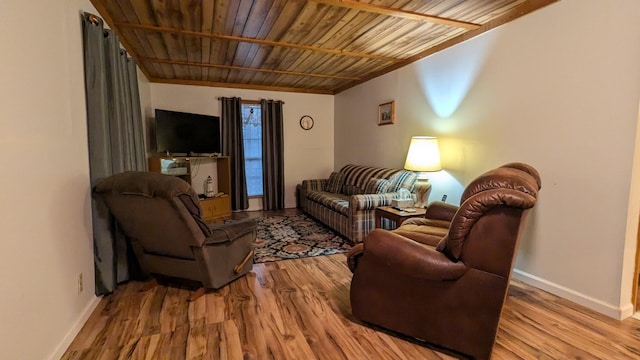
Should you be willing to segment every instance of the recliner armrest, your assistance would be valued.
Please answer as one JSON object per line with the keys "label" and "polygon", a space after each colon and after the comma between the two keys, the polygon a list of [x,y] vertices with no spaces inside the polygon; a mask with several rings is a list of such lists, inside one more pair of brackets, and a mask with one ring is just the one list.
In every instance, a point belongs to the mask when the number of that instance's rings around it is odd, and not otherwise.
{"label": "recliner armrest", "polygon": [[426,210],[425,218],[429,219],[438,220],[442,220],[446,221],[451,222],[453,218],[459,207],[457,206],[437,201],[439,202],[433,202],[429,204]]}
{"label": "recliner armrest", "polygon": [[433,247],[416,242],[405,237],[382,229],[375,229],[367,235],[364,241],[364,257],[359,261],[366,262],[370,257],[378,263],[385,264],[404,275],[416,278],[435,281],[441,281],[454,280],[459,278],[466,272],[467,268],[465,264],[461,261],[454,262],[442,253],[437,251]]}
{"label": "recliner armrest", "polygon": [[354,246],[348,251],[347,256],[347,264],[352,273],[354,272],[357,267],[358,264],[364,254],[364,248],[363,243],[359,243]]}
{"label": "recliner armrest", "polygon": [[205,239],[204,245],[217,244],[234,240],[248,233],[257,231],[257,224],[255,219],[244,219],[236,222],[221,224],[212,224],[208,226],[212,234]]}

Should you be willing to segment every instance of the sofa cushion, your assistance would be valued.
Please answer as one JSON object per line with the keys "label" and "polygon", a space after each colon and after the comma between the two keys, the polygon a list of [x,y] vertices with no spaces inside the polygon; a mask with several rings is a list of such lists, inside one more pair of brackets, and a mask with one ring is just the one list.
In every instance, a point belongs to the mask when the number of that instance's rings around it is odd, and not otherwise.
{"label": "sofa cushion", "polygon": [[388,178],[393,174],[399,171],[398,169],[390,169],[377,167],[363,166],[350,164],[341,168],[340,172],[345,174],[345,179],[344,184],[356,186],[359,190],[358,195],[363,193],[370,178],[379,178],[381,179]]}
{"label": "sofa cushion", "polygon": [[389,192],[389,190],[391,183],[390,181],[386,179],[381,179],[373,178],[369,180],[365,189],[365,194],[380,194]]}
{"label": "sofa cushion", "polygon": [[348,215],[349,211],[349,196],[321,191],[314,191],[307,194],[307,198],[341,214]]}
{"label": "sofa cushion", "polygon": [[326,191],[332,193],[340,193],[342,186],[344,183],[345,177],[343,173],[339,172],[332,172],[328,180],[327,184]]}
{"label": "sofa cushion", "polygon": [[397,172],[389,177],[390,185],[389,192],[397,192],[400,188],[404,188],[411,192],[413,190],[415,183],[417,179],[417,175],[413,172],[409,171],[403,171],[405,170]]}

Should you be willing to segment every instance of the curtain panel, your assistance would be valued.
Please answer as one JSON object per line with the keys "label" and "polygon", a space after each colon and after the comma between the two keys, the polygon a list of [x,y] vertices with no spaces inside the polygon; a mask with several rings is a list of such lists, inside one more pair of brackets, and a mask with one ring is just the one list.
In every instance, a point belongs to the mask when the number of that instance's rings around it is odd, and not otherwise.
{"label": "curtain panel", "polygon": [[242,107],[240,97],[227,98],[221,97],[221,104],[222,140],[222,154],[230,157],[231,187],[231,202],[232,210],[246,210],[249,206],[247,191],[245,165],[242,116]]}
{"label": "curtain panel", "polygon": [[[103,20],[92,14],[84,13],[82,18],[85,85],[90,175],[90,183],[92,187],[106,177],[129,170],[146,170],[145,152],[142,125],[142,118],[139,98],[136,65],[120,47],[118,38],[112,31],[104,29]],[[96,294],[102,295],[113,291],[118,283],[129,280],[133,267],[133,258],[126,240],[102,203],[92,197],[92,221],[93,227]]]}
{"label": "curtain panel", "polygon": [[283,125],[283,101],[263,100],[261,102],[262,124],[262,142],[263,164],[263,210],[278,210],[284,208],[284,148]]}

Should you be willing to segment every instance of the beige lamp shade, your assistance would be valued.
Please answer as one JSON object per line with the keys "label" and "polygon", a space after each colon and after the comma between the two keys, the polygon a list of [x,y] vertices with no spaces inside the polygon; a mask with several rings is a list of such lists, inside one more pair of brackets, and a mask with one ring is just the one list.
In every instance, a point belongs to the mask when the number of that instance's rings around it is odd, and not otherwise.
{"label": "beige lamp shade", "polygon": [[438,141],[436,137],[422,136],[412,136],[404,167],[407,170],[418,172],[433,172],[442,170],[440,159],[440,154],[438,145]]}
{"label": "beige lamp shade", "polygon": [[414,207],[426,207],[428,202],[428,196],[431,186],[427,178],[427,172],[433,172],[442,170],[438,145],[438,141],[436,137],[422,136],[415,136],[411,138],[404,169],[417,172],[418,181],[416,183],[414,190],[416,193],[417,200]]}

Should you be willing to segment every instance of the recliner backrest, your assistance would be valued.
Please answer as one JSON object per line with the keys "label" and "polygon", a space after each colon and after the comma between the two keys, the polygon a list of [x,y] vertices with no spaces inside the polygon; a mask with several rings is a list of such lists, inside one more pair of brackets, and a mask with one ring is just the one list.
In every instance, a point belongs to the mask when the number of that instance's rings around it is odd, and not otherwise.
{"label": "recliner backrest", "polygon": [[532,167],[523,163],[510,163],[486,172],[475,179],[466,187],[461,197],[460,203],[463,204],[467,199],[473,195],[486,190],[493,189],[507,188],[517,190],[537,197],[538,191],[541,187],[540,177],[537,171]]}
{"label": "recliner backrest", "polygon": [[199,217],[200,211],[197,195],[188,183],[176,177],[149,172],[125,172],[106,179],[97,185],[94,190],[97,195],[102,197],[107,204],[111,212],[128,237],[142,247],[146,253],[154,254],[186,259],[193,259],[194,255],[191,247],[200,247],[209,234],[207,226],[203,224]]}
{"label": "recliner backrest", "polygon": [[[469,266],[473,267],[476,265],[488,271],[504,274],[510,271],[511,264],[507,261],[492,261],[491,256],[495,259],[512,256],[522,224],[524,211],[531,208],[535,205],[540,184],[539,177],[536,171],[528,165],[520,163],[512,163],[489,171],[472,181],[463,192],[461,205],[452,220],[448,233],[438,245],[438,249],[454,260],[461,259],[469,236],[473,233],[478,235],[476,240],[482,244],[472,244],[473,251],[469,251],[469,259],[462,259]],[[504,257],[492,252],[492,249],[500,253],[504,252]],[[478,253],[478,259],[472,259]],[[531,168],[532,172],[525,170]]]}

